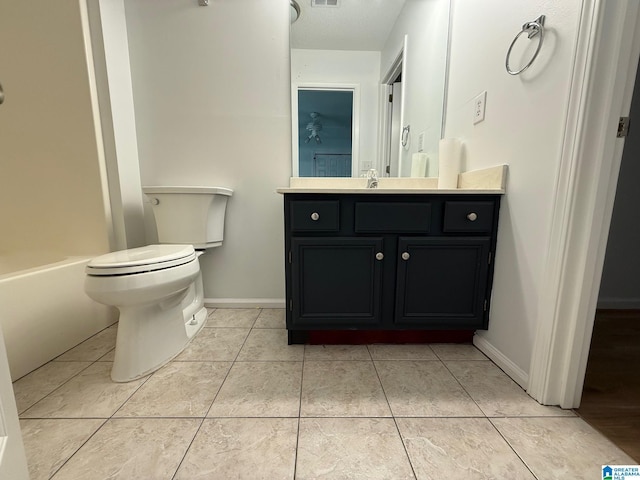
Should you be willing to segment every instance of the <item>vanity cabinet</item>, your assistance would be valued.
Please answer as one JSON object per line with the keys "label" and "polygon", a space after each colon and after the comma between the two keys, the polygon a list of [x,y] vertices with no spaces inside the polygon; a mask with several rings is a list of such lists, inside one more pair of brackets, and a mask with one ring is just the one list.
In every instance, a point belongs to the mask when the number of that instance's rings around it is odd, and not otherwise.
{"label": "vanity cabinet", "polygon": [[334,194],[296,193],[284,195],[287,317],[290,344],[304,337],[295,333],[310,330],[420,330],[424,329],[455,330],[487,329],[500,198],[499,194]]}

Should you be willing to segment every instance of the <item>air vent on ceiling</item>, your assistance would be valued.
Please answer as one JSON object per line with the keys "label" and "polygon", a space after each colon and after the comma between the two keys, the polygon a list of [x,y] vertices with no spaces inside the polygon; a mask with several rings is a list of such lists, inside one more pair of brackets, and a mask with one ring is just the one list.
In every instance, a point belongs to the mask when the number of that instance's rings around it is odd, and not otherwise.
{"label": "air vent on ceiling", "polygon": [[341,0],[311,0],[311,6],[314,7],[339,7],[340,1]]}

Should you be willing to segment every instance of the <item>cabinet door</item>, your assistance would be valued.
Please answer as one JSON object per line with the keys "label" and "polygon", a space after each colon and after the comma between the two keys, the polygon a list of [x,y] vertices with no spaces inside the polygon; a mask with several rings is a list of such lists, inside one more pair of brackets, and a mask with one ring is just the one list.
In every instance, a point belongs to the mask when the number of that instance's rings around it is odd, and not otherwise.
{"label": "cabinet door", "polygon": [[441,329],[479,329],[486,328],[485,308],[486,304],[490,242],[489,237],[461,238],[418,238],[400,237],[398,245],[398,277],[396,297],[396,324],[401,325]]}
{"label": "cabinet door", "polygon": [[363,327],[380,323],[381,290],[382,286],[383,242],[382,238],[292,238],[292,327],[331,329]]}

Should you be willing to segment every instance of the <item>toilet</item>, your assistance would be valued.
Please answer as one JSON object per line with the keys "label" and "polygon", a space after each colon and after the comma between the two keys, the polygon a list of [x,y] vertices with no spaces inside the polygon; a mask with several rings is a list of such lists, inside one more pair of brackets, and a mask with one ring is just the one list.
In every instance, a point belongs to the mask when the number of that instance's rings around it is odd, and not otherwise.
{"label": "toilet", "polygon": [[87,296],[100,303],[116,307],[120,312],[114,360],[110,378],[116,382],[127,382],[146,376],[164,365],[181,353],[203,326],[208,315],[205,308],[201,273],[198,257],[208,249],[222,245],[227,200],[234,193],[231,189],[220,187],[142,187],[151,204],[157,230],[158,244],[109,253],[93,259],[87,264],[84,288]]}

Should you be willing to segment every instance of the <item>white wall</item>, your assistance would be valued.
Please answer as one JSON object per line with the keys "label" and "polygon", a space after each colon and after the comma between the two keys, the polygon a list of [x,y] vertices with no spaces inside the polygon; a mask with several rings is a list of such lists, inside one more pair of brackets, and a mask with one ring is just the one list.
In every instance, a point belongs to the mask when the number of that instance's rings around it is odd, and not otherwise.
{"label": "white wall", "polygon": [[125,0],[141,177],[143,184],[230,186],[235,193],[228,203],[224,244],[201,258],[206,298],[239,298],[284,299],[284,254],[282,197],[275,192],[276,187],[287,185],[291,166],[291,132],[289,58],[289,3],[285,0],[271,1],[253,0],[213,2],[207,7],[199,7],[196,2]]}
{"label": "white wall", "polygon": [[378,135],[378,119],[380,63],[380,52],[365,51],[321,50],[291,49],[291,81],[295,89],[299,85],[322,84],[327,85],[345,84],[359,85],[359,138],[358,151],[359,169],[364,172],[376,164],[377,157]]}
{"label": "white wall", "polygon": [[125,14],[124,0],[87,0],[97,88],[110,201],[113,219],[114,237],[113,250],[131,248],[144,245],[146,241],[144,223],[143,199],[137,153],[137,144],[134,109]]}
{"label": "white wall", "polygon": [[[509,164],[509,177],[501,208],[489,331],[480,333],[481,339],[526,378],[529,368],[538,315],[543,269],[545,265],[550,232],[551,208],[559,166],[578,22],[581,9],[580,0],[557,2],[542,0],[484,1],[452,0],[453,16],[449,82],[445,137],[460,137],[465,143],[464,171],[505,163]],[[541,14],[547,15],[547,31],[540,55],[530,70],[517,77],[509,76],[505,69],[505,55],[512,40],[525,22],[534,20]],[[487,90],[486,119],[474,126],[472,122],[474,97]]]}
{"label": "white wall", "polygon": [[441,0],[407,0],[387,40],[381,56],[381,74],[388,72],[403,44],[405,35],[408,36],[405,71],[402,81],[404,85],[404,105],[403,126],[410,125],[410,134],[407,146],[403,149],[400,161],[399,176],[411,176],[411,155],[418,151],[418,135],[424,132],[424,148],[421,150],[429,155],[427,176],[437,176],[438,168],[438,145],[441,137],[442,119],[444,109],[445,73],[447,62],[447,50],[449,19],[449,2]]}
{"label": "white wall", "polygon": [[7,97],[0,109],[0,253],[5,254],[21,250],[56,250],[67,255],[98,254],[108,251],[110,231],[103,188],[102,167],[96,135],[84,33],[79,2],[54,2],[35,0],[27,2],[4,2],[0,16],[0,78]]}

